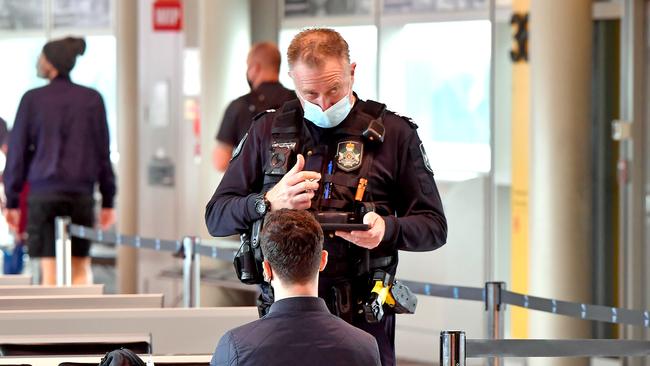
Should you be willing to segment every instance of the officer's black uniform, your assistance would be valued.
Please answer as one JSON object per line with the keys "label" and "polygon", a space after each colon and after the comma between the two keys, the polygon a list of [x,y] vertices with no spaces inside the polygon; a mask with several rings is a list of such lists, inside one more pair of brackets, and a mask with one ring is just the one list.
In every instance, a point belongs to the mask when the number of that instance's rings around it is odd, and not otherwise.
{"label": "officer's black uniform", "polygon": [[[272,144],[276,144],[289,129],[274,122],[275,115],[283,113],[290,103],[296,104],[298,141],[294,149],[306,157],[305,169],[322,173],[321,185],[312,202],[312,210],[335,210],[350,211],[360,178],[367,178],[368,184],[363,201],[375,203],[377,213],[382,216],[386,224],[384,238],[378,247],[370,251],[369,269],[381,268],[392,274],[396,271],[398,250],[425,251],[437,249],[446,242],[447,226],[439,194],[415,125],[407,119],[390,112],[384,114],[385,137],[383,143],[365,141],[362,135],[368,124],[366,110],[371,104],[357,98],[352,111],[339,126],[329,129],[320,128],[302,118],[303,113],[297,101],[286,103],[282,111],[265,114],[256,119],[247,135],[235,151],[233,159],[220,184],[206,208],[206,221],[210,233],[215,236],[223,236],[246,232],[260,216],[254,209],[259,193],[270,188],[280,177],[275,178],[265,174],[277,161],[277,156],[271,159],[274,151]],[[358,311],[357,302],[370,294],[368,273],[362,274],[362,258],[365,250],[340,238],[327,236],[324,247],[329,253],[329,263],[319,277],[319,296],[325,299],[331,311],[376,337],[382,357],[382,365],[394,365],[394,314],[387,313],[379,323],[369,325]],[[326,182],[332,182],[331,200],[322,199]],[[330,160],[334,164],[333,174],[326,174]]]}
{"label": "officer's black uniform", "polygon": [[254,90],[236,99],[230,103],[225,112],[223,119],[216,137],[217,140],[228,144],[235,147],[249,129],[254,116],[266,110],[281,107],[285,102],[296,98],[295,93],[283,86],[278,82],[266,82],[261,84]]}

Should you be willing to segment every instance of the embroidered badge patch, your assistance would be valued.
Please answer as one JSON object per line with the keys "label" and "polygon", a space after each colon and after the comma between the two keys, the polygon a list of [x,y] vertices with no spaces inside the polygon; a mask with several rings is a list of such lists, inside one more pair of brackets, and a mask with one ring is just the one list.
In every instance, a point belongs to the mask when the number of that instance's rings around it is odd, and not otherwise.
{"label": "embroidered badge patch", "polygon": [[419,146],[421,152],[425,167],[431,174],[433,174],[433,170],[430,164],[430,162],[425,150],[425,149],[422,142]]}
{"label": "embroidered badge patch", "polygon": [[346,172],[349,172],[358,169],[361,165],[363,153],[363,143],[356,141],[344,141],[338,143],[337,152],[337,164],[338,168]]}

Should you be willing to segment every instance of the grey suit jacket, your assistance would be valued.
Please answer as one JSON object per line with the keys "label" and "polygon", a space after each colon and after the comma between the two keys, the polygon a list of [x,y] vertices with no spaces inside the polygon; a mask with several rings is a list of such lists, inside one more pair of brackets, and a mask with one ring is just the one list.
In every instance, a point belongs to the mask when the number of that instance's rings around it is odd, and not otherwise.
{"label": "grey suit jacket", "polygon": [[211,366],[278,365],[361,365],[366,366],[381,365],[378,347],[374,337],[331,314],[322,298],[312,297],[295,297],[279,300],[272,305],[268,314],[262,318],[229,331],[221,337],[211,362]]}

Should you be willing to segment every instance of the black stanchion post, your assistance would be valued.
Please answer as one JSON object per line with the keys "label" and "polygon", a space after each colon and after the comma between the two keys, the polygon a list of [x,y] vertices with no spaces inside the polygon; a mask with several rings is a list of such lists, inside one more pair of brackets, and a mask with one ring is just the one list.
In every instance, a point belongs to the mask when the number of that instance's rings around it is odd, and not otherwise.
{"label": "black stanchion post", "polygon": [[58,286],[69,286],[72,284],[71,275],[71,242],[69,228],[71,221],[70,217],[55,217],[55,241],[56,275],[56,282]]}
{"label": "black stanchion post", "polygon": [[440,366],[465,366],[465,349],[466,341],[465,332],[461,331],[442,331],[440,337]]}
{"label": "black stanchion post", "polygon": [[[505,282],[487,282],[485,286],[485,308],[487,312],[487,323],[488,339],[494,340],[503,339],[504,317],[504,313],[505,303],[502,302],[501,291],[505,289]],[[501,358],[488,358],[488,366],[502,366],[503,362]]]}

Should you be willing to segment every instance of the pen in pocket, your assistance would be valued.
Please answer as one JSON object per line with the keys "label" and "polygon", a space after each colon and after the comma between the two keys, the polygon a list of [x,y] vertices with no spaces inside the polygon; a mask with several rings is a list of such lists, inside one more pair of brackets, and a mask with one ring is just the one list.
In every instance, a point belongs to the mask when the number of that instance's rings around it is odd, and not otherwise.
{"label": "pen in pocket", "polygon": [[331,176],[333,172],[333,162],[329,160],[327,171],[328,177],[330,181],[326,182],[324,188],[324,199],[329,199],[331,195]]}

